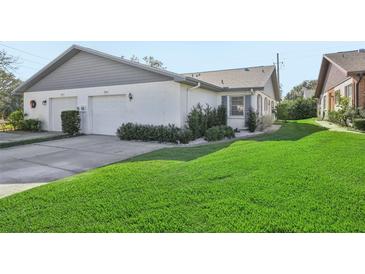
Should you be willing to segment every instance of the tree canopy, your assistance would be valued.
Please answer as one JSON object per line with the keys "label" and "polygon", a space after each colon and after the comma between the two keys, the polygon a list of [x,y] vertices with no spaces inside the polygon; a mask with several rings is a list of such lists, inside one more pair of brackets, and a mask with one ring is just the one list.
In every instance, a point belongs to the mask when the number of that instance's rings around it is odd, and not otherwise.
{"label": "tree canopy", "polygon": [[[142,58],[142,59],[146,65],[148,65],[155,68],[166,69],[164,66],[163,62],[157,59],[156,59],[152,56],[146,56]],[[130,61],[136,62],[138,63],[140,62],[139,58],[135,55],[134,54],[130,57]],[[121,57],[124,58],[124,56]]]}
{"label": "tree canopy", "polygon": [[12,94],[13,91],[21,82],[11,71],[16,69],[16,63],[17,59],[12,56],[8,55],[5,51],[0,51],[0,118],[4,119],[7,118],[10,113],[14,111],[22,108],[22,97]]}
{"label": "tree canopy", "polygon": [[300,84],[296,86],[295,85],[289,93],[288,92],[284,99],[287,100],[294,100],[299,98],[303,98],[304,88],[311,89],[316,89],[317,84],[317,80],[305,80]]}

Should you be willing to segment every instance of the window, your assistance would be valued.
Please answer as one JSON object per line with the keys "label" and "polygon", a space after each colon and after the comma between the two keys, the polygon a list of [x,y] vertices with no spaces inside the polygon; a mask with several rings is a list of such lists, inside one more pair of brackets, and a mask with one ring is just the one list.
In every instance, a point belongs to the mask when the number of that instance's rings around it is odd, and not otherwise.
{"label": "window", "polygon": [[353,86],[352,84],[345,86],[345,97],[349,98],[349,103],[352,104],[352,100]]}
{"label": "window", "polygon": [[244,114],[244,97],[242,96],[234,96],[236,97],[231,97],[230,103],[231,101],[230,108],[230,115],[233,116],[243,116]]}

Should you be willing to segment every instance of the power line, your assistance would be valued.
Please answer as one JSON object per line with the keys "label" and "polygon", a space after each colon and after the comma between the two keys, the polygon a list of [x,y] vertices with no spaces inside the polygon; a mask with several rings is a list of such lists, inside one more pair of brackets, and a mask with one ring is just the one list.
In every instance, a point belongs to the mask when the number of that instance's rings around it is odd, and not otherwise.
{"label": "power line", "polygon": [[13,47],[0,43],[0,45],[1,45],[8,48],[21,52],[22,52],[29,55],[39,58],[49,61],[49,59],[38,55],[36,55],[32,53],[19,49]]}

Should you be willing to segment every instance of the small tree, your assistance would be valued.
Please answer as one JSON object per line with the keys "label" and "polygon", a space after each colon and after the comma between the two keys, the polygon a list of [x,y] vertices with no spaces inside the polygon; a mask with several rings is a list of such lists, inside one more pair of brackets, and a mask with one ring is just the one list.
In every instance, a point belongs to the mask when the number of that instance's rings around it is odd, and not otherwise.
{"label": "small tree", "polygon": [[256,130],[257,126],[257,116],[255,112],[250,109],[248,115],[248,119],[247,124],[248,122],[248,129],[250,132],[254,132]]}
{"label": "small tree", "polygon": [[19,110],[18,110],[11,113],[8,118],[8,123],[16,130],[18,130],[22,128],[24,117],[23,112]]}
{"label": "small tree", "polygon": [[289,103],[285,101],[281,102],[276,106],[276,112],[275,110],[278,119],[280,120],[284,120],[286,122],[289,118]]}

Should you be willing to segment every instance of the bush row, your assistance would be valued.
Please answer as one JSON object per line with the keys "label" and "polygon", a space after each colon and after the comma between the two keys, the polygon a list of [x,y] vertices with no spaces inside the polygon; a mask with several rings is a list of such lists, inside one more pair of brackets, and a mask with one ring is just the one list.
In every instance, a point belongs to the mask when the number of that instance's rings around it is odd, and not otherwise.
{"label": "bush row", "polygon": [[328,114],[328,120],[333,123],[340,124],[338,125],[349,127],[351,126],[357,129],[361,130],[365,130],[364,122],[365,118],[365,109],[359,109],[351,107],[349,100],[349,98],[345,97],[339,96],[339,102],[338,109],[335,111],[329,111]]}
{"label": "bush row", "polygon": [[36,119],[25,119],[24,116],[23,112],[18,110],[11,113],[8,118],[8,124],[12,126],[15,130],[35,131],[40,131],[41,129],[41,121]]}
{"label": "bush row", "polygon": [[206,131],[210,128],[216,126],[227,125],[226,112],[226,108],[222,106],[215,108],[210,107],[212,106],[206,105],[205,107],[200,104],[196,105],[198,106],[194,106],[190,113],[187,116],[187,127],[191,130],[194,139],[201,138],[199,137],[205,136]]}
{"label": "bush row", "polygon": [[309,98],[307,99],[299,98],[295,100],[287,100],[283,101],[277,105],[276,110],[276,114],[278,119],[281,120],[293,120],[310,118],[318,116],[317,115],[317,106],[316,99]]}
{"label": "bush row", "polygon": [[130,123],[124,123],[117,131],[118,137],[122,140],[132,140],[151,141],[166,142],[177,143],[181,143],[185,144],[192,140],[192,132],[188,129],[181,129],[175,126],[170,124],[167,126],[161,125],[157,126],[153,125],[146,125]]}

